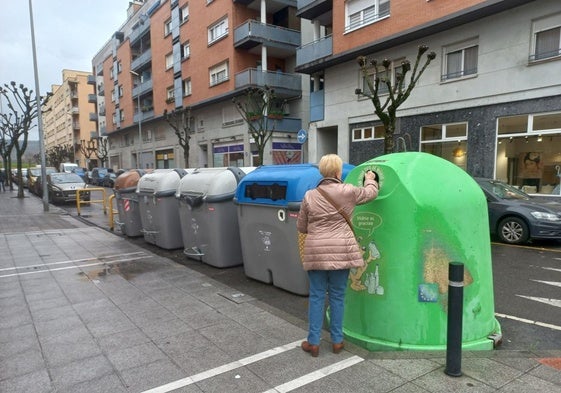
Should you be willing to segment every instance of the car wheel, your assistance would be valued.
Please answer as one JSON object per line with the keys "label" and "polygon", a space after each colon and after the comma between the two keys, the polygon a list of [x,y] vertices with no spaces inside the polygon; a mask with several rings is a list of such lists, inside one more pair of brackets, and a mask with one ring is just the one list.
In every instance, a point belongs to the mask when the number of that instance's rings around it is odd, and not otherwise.
{"label": "car wheel", "polygon": [[517,217],[507,217],[502,220],[499,224],[497,232],[499,237],[502,242],[512,244],[522,244],[527,242],[529,238],[529,231],[528,226],[525,221]]}

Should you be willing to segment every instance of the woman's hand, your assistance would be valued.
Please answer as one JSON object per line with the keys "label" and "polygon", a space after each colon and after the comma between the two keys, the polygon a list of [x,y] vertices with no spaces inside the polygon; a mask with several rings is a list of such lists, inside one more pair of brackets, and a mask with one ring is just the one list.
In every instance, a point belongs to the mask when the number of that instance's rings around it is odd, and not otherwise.
{"label": "woman's hand", "polygon": [[369,170],[365,173],[365,179],[370,180],[375,180],[375,175],[373,171]]}

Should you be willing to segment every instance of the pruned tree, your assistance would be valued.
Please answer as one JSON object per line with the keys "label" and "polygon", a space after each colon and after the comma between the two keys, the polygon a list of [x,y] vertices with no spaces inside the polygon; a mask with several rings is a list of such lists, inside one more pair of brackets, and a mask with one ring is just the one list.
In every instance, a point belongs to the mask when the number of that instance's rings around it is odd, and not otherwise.
{"label": "pruned tree", "polygon": [[[7,102],[7,109],[0,113],[0,127],[6,138],[7,147],[6,148],[7,155],[9,158],[14,148],[16,152],[16,161],[18,177],[18,184],[22,184],[21,174],[22,162],[22,157],[27,147],[29,132],[35,126],[34,121],[38,115],[38,110],[33,92],[22,84],[17,85],[13,80],[9,85],[5,84],[0,89],[0,98]],[[44,97],[40,97],[40,107],[46,104],[51,95]],[[23,187],[18,187],[17,198],[23,198],[24,194]],[[8,166],[6,170],[11,170],[11,164],[8,158]]]}
{"label": "pruned tree", "polygon": [[[364,56],[358,56],[357,61],[369,91],[364,91],[360,88],[355,90],[355,93],[369,98],[373,104],[375,113],[383,123],[385,130],[384,154],[393,153],[395,146],[394,136],[396,129],[396,116],[398,108],[406,101],[415,87],[419,79],[429,65],[436,57],[436,52],[431,52],[427,53],[423,64],[421,65],[422,58],[429,48],[425,45],[420,45],[418,50],[413,69],[408,59],[401,62],[400,68],[395,68],[395,73],[390,59],[384,59],[381,64],[383,68],[379,69],[379,62],[375,59],[368,59]],[[409,79],[407,77],[408,72],[411,72]],[[381,89],[382,86],[386,87]]]}
{"label": "pruned tree", "polygon": [[233,102],[243,119],[248,125],[250,137],[253,139],[258,152],[259,164],[263,163],[264,152],[267,142],[271,139],[276,127],[277,119],[282,118],[282,109],[287,101],[278,99],[273,89],[267,86],[263,87],[252,87],[247,89],[243,95],[233,98]]}
{"label": "pruned tree", "polygon": [[97,156],[100,161],[101,165],[101,167],[105,167],[105,162],[108,162],[109,154],[108,142],[108,138],[106,137],[97,137],[97,150],[96,152]]}
{"label": "pruned tree", "polygon": [[58,168],[61,162],[74,162],[74,153],[73,148],[71,144],[67,144],[65,145],[60,145],[54,146],[46,150],[46,156],[48,163],[56,168]]}
{"label": "pruned tree", "polygon": [[87,141],[85,140],[81,140],[80,147],[80,151],[82,154],[86,159],[87,166],[87,170],[91,170],[90,159],[94,153],[98,151],[97,143],[97,139],[93,138],[89,138],[91,139]]}
{"label": "pruned tree", "polygon": [[190,107],[183,108],[178,108],[170,112],[164,109],[164,118],[169,125],[174,131],[178,139],[178,144],[182,147],[185,165],[188,169],[189,165],[189,161],[190,153],[189,153],[192,128],[191,129],[192,120]]}

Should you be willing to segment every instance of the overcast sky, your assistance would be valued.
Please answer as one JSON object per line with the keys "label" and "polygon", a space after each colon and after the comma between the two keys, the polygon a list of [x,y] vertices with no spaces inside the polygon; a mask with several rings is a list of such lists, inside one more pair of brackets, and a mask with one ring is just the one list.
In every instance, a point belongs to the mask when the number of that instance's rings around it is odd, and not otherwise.
{"label": "overcast sky", "polygon": [[[126,20],[129,0],[32,0],[38,73],[41,96],[51,90],[51,84],[62,84],[62,70],[67,69],[92,72],[92,60],[94,56]],[[0,0],[0,74],[0,85],[14,81],[35,91],[29,8],[29,0]],[[36,127],[29,139],[37,139]]]}

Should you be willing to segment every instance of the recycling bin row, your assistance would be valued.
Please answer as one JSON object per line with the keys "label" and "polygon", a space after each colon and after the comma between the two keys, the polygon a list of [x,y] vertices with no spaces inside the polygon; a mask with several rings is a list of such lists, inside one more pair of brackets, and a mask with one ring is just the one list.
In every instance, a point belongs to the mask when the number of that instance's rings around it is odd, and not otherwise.
{"label": "recycling bin row", "polygon": [[[486,200],[481,190],[472,178],[456,165],[428,153],[406,152],[390,154],[370,160],[355,167],[345,164],[343,174],[344,182],[361,187],[366,170],[374,170],[379,178],[380,192],[375,200],[355,208],[351,219],[365,262],[364,267],[351,270],[347,289],[344,324],[344,338],[370,350],[446,350],[448,264],[455,260],[465,264],[463,326],[462,346],[467,349],[493,349],[492,336],[500,335],[500,326],[494,316],[491,260]],[[184,248],[185,255],[217,267],[224,267],[242,264],[246,276],[300,295],[308,295],[308,279],[300,260],[296,222],[305,191],[316,187],[321,179],[317,166],[312,164],[263,166],[256,168],[218,168],[157,171],[140,177],[135,191],[138,209],[120,209],[126,214],[135,211],[140,215],[140,221],[120,219],[126,224],[133,223],[137,228],[125,228],[125,234],[142,233],[146,241],[164,248]],[[121,204],[128,198],[124,186],[120,192]]]}

